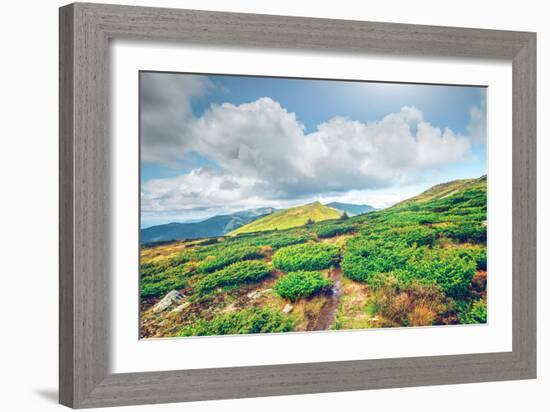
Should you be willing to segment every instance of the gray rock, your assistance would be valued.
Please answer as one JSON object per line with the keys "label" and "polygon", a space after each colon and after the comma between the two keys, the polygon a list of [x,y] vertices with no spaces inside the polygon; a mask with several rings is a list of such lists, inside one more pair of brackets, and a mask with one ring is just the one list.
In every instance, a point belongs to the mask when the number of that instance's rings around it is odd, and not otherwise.
{"label": "gray rock", "polygon": [[262,290],[254,291],[253,291],[247,294],[247,297],[250,299],[256,299],[267,294],[271,292],[273,290],[270,288]]}
{"label": "gray rock", "polygon": [[294,306],[290,304],[286,304],[282,311],[284,314],[288,314],[289,313],[293,310]]}
{"label": "gray rock", "polygon": [[237,309],[237,305],[234,301],[234,303],[232,303],[223,309],[222,313],[231,313],[236,311]]}
{"label": "gray rock", "polygon": [[183,303],[172,310],[171,313],[180,313],[187,308],[190,304],[189,302],[185,302]]}
{"label": "gray rock", "polygon": [[154,313],[159,313],[165,310],[173,304],[173,303],[181,301],[185,297],[177,291],[176,290],[172,290],[161,300],[155,305],[152,309]]}

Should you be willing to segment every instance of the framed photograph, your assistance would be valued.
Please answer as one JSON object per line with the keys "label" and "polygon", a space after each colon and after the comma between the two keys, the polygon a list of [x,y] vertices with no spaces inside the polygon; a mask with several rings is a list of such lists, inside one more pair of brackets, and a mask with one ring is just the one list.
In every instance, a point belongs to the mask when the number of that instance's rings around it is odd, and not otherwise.
{"label": "framed photograph", "polygon": [[77,3],[60,8],[60,403],[75,408],[265,396],[535,378],[536,369],[536,34],[532,33]]}

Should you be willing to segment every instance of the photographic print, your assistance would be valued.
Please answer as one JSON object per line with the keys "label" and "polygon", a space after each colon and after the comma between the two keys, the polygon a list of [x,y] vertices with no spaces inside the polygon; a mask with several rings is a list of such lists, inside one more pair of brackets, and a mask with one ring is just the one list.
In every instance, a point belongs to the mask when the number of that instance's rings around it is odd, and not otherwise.
{"label": "photographic print", "polygon": [[487,323],[487,268],[486,87],[445,85],[140,71],[139,75],[140,169],[140,338],[153,338],[343,330],[400,327],[421,327]]}

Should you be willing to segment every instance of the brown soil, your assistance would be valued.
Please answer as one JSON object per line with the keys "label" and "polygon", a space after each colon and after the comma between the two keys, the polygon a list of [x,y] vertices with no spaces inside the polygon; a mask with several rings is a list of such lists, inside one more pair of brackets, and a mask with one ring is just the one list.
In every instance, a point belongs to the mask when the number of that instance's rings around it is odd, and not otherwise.
{"label": "brown soil", "polygon": [[315,331],[324,330],[329,330],[335,319],[340,297],[342,293],[342,272],[339,267],[331,270],[329,274],[332,279],[333,279],[334,283],[333,287],[327,292],[327,298],[318,315],[314,318],[310,319],[307,326],[307,330]]}

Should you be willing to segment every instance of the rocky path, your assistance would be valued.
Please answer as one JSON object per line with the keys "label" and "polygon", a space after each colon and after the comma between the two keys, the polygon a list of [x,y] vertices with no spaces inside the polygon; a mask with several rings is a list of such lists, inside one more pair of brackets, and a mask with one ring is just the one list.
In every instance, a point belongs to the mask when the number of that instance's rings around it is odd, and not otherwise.
{"label": "rocky path", "polygon": [[342,270],[338,267],[330,271],[331,278],[334,280],[334,284],[332,288],[328,293],[327,300],[322,307],[319,314],[312,324],[308,325],[307,330],[312,330],[316,331],[323,330],[329,330],[335,319],[340,297],[342,293]]}

